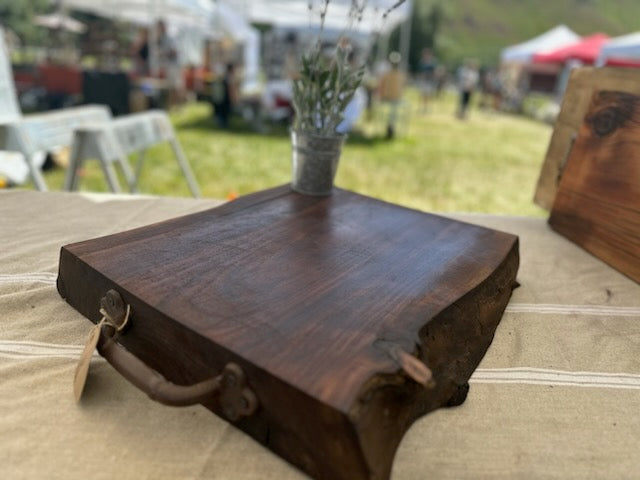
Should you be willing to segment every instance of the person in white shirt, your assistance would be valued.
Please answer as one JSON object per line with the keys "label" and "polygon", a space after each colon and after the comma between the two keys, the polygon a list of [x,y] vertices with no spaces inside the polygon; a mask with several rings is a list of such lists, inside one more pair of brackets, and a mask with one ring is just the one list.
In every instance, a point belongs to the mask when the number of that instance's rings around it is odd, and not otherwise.
{"label": "person in white shirt", "polygon": [[169,107],[176,105],[181,99],[184,88],[183,74],[178,51],[175,41],[169,36],[165,22],[161,20],[157,22],[157,29],[158,35],[157,39],[158,45],[158,56],[161,76],[164,77],[167,83],[169,97],[168,102]]}
{"label": "person in white shirt", "polygon": [[460,94],[460,100],[457,114],[458,118],[463,119],[465,118],[471,100],[472,94],[478,84],[479,76],[477,62],[473,60],[466,60],[462,66],[458,69],[458,82]]}

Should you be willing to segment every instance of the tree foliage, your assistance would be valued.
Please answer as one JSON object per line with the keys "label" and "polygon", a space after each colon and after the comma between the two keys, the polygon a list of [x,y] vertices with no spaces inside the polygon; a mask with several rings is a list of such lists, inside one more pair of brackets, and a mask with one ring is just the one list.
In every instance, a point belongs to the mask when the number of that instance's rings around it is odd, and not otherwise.
{"label": "tree foliage", "polygon": [[41,42],[46,36],[46,31],[41,27],[34,24],[34,17],[37,15],[47,13],[51,10],[53,6],[51,0],[0,0],[0,25],[5,28],[8,28],[15,33],[23,44],[36,44]]}
{"label": "tree foliage", "polygon": [[[431,3],[414,1],[411,16],[411,31],[409,51],[409,66],[412,71],[416,70],[421,57],[422,48],[432,48],[438,57],[439,51],[438,36],[445,17],[445,13],[442,6],[439,2]],[[391,49],[398,50],[400,43],[400,31],[401,27],[397,27],[391,34],[389,44]]]}

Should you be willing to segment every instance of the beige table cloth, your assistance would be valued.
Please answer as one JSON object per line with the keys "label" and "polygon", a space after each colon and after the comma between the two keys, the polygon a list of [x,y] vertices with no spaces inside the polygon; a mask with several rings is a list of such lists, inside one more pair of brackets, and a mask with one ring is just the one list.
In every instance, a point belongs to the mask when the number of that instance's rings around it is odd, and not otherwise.
{"label": "beige table cloth", "polygon": [[[522,286],[515,291],[487,355],[472,378],[469,396],[461,407],[439,410],[417,421],[404,438],[395,457],[393,480],[442,479],[640,479],[640,286],[549,229],[544,219],[477,215],[453,215],[459,219],[514,233],[520,236],[521,266],[517,277]],[[55,287],[60,246],[215,206],[215,201],[183,199],[88,196],[76,194],[11,191],[0,193],[0,479],[183,479],[294,480],[308,477],[203,407],[173,408],[154,403],[95,355],[84,400],[76,406],[72,393],[72,380],[76,363],[91,324],[60,298]]]}

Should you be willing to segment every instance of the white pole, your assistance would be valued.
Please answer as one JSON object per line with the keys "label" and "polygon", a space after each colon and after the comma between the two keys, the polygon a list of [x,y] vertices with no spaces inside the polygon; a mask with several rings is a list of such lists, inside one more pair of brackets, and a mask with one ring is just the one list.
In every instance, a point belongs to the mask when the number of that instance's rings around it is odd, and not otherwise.
{"label": "white pole", "polygon": [[408,73],[409,61],[410,39],[411,33],[412,11],[412,4],[411,0],[407,0],[407,4],[408,15],[406,19],[403,23],[401,27],[400,36],[400,43],[399,47],[401,55],[401,69]]}
{"label": "white pole", "polygon": [[159,75],[160,66],[159,55],[158,34],[157,30],[158,14],[158,6],[157,4],[159,0],[153,0],[150,4],[151,8],[150,15],[151,20],[148,33],[149,59],[149,69],[151,77],[155,77]]}
{"label": "white pole", "polygon": [[388,55],[390,33],[381,32],[377,41],[377,51],[376,55],[377,59],[376,64],[387,59]]}

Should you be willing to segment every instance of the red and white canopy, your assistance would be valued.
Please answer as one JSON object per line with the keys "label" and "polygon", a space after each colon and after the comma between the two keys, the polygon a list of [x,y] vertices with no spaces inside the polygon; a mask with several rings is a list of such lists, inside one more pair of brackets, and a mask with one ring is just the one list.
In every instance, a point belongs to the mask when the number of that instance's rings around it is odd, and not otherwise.
{"label": "red and white canopy", "polygon": [[548,63],[563,64],[571,60],[577,60],[584,64],[593,64],[598,57],[604,44],[609,41],[609,36],[602,33],[598,33],[584,37],[573,43],[554,50],[542,53],[537,53],[533,55],[533,63]]}

